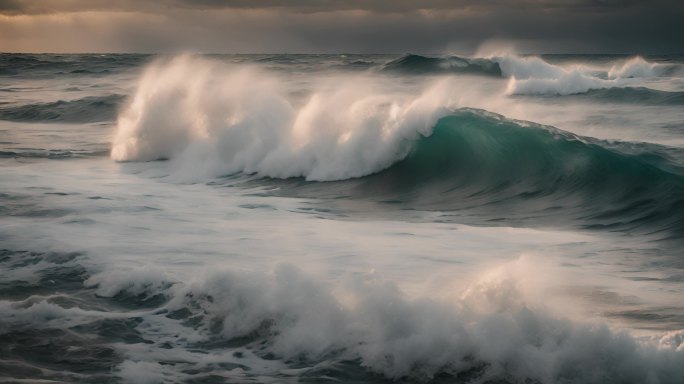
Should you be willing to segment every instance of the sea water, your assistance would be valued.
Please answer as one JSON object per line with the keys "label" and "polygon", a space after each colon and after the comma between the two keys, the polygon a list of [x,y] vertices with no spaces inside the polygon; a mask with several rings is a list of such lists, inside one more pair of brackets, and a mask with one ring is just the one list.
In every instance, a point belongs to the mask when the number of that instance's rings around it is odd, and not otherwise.
{"label": "sea water", "polygon": [[403,55],[53,55],[0,54],[0,379],[10,382],[185,383],[261,382],[684,383],[684,58],[675,56],[541,55],[491,54],[474,57]]}

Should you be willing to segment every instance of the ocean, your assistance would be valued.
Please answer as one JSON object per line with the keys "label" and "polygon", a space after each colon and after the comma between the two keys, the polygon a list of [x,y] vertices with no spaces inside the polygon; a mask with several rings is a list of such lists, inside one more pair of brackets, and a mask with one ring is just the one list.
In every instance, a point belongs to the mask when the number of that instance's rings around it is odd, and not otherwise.
{"label": "ocean", "polygon": [[470,57],[450,55],[272,55],[0,54],[0,382],[165,383],[633,383],[684,383],[684,56],[574,55],[525,55],[498,53]]}

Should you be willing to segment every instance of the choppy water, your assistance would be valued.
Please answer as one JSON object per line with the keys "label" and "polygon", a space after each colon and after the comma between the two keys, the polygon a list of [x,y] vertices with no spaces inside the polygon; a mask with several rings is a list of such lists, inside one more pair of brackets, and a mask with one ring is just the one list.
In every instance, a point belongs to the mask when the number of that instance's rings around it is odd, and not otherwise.
{"label": "choppy water", "polygon": [[597,383],[684,383],[684,57],[494,55],[479,58],[369,55],[264,55],[155,57],[142,55],[0,55],[0,381],[149,383],[296,382]]}

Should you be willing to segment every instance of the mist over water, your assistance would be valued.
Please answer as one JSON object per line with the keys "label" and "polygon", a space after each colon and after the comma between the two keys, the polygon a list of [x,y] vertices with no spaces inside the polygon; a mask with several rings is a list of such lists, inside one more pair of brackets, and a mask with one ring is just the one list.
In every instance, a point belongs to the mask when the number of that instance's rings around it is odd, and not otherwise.
{"label": "mist over water", "polygon": [[682,250],[684,227],[684,61],[678,57],[482,55],[478,57],[355,55],[263,55],[154,57],[138,55],[2,55],[0,78],[0,375],[5,381],[104,382],[256,382],[679,383],[684,381],[684,280]]}

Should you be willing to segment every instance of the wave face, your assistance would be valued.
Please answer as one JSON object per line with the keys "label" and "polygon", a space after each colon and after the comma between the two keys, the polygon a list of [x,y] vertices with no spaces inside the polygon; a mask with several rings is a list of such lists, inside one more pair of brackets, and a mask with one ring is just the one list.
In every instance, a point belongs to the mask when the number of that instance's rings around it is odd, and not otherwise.
{"label": "wave face", "polygon": [[[611,87],[613,88],[591,89],[581,94],[574,94],[576,97],[603,102],[648,105],[658,105],[669,106],[684,105],[684,92],[656,90],[644,87]],[[549,95],[536,95],[538,96],[549,97]]]}
{"label": "wave face", "polygon": [[323,185],[294,185],[294,193],[314,196],[368,198],[406,208],[442,211],[467,212],[492,222],[516,223],[520,225],[571,225],[583,228],[605,228],[636,233],[664,232],[664,237],[677,237],[684,228],[684,169],[667,154],[668,149],[652,145],[635,146],[631,143],[608,143],[578,136],[547,126],[511,120],[485,111],[464,109],[455,111],[439,120],[430,134],[416,140],[407,155],[388,169],[361,179]]}
{"label": "wave face", "polygon": [[203,177],[242,172],[277,178],[304,177],[308,180],[325,181],[365,176],[388,167],[406,154],[411,143],[420,132],[428,132],[449,102],[448,84],[441,84],[425,89],[420,96],[400,95],[376,89],[362,77],[345,78],[332,84],[323,85],[312,93],[302,106],[295,106],[288,101],[285,90],[277,80],[250,68],[226,69],[223,65],[187,56],[154,65],[147,70],[128,106],[120,115],[112,149],[112,159],[119,161],[146,161],[169,158],[175,163],[177,173],[197,177],[197,168],[204,171]]}
{"label": "wave face", "polygon": [[450,56],[445,58],[427,57],[413,54],[409,54],[385,64],[382,69],[386,71],[391,71],[412,74],[442,74],[447,73],[470,74],[492,76],[502,76],[502,71],[497,62],[491,60],[480,58],[465,58],[457,56]]}
{"label": "wave face", "polygon": [[120,95],[109,95],[97,97],[85,97],[80,99],[64,101],[60,100],[55,102],[41,103],[4,107],[0,107],[0,120],[4,120],[22,122],[57,122],[80,123],[107,121],[111,121],[116,119],[118,108],[124,97]]}

